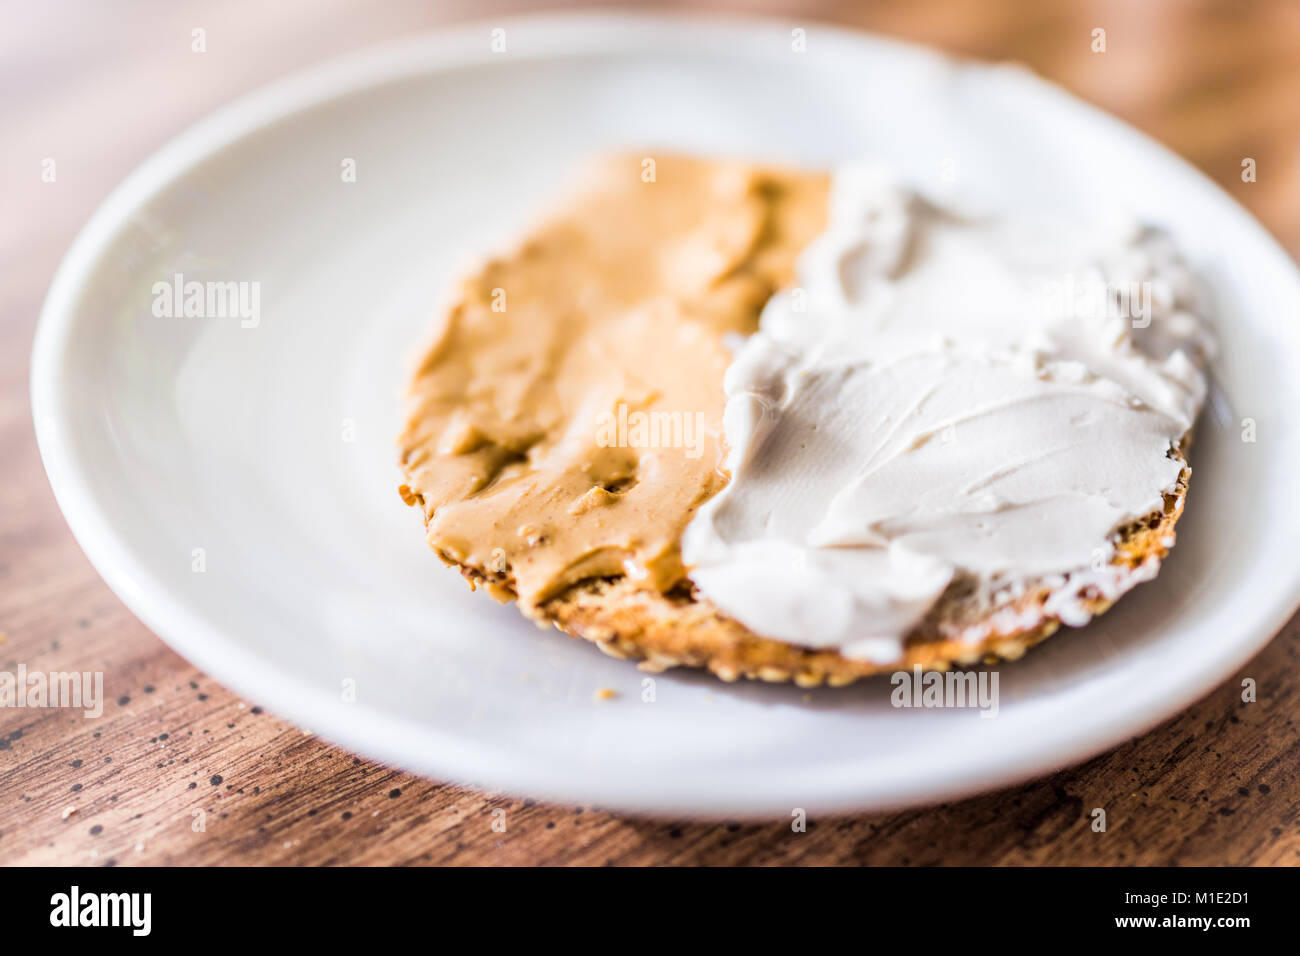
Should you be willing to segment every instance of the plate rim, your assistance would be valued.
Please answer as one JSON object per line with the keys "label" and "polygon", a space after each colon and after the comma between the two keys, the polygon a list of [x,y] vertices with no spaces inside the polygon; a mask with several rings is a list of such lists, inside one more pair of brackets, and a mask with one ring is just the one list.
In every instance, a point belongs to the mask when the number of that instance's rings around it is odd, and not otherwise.
{"label": "plate rim", "polygon": [[[757,38],[798,24],[847,46],[892,47],[917,55],[981,69],[1006,67],[952,56],[933,48],[811,19],[712,15],[675,12],[592,11],[551,13],[465,21],[334,57],[257,87],[196,121],[148,157],[96,209],[59,264],[37,320],[30,367],[30,400],[40,455],[57,503],[77,542],[101,578],[136,617],[167,645],[218,682],[301,726],[319,727],[322,738],[374,759],[433,778],[559,802],[592,803],[611,809],[650,815],[690,814],[698,817],[765,818],[789,811],[778,790],[757,788],[745,798],[679,789],[644,793],[593,774],[558,782],[534,764],[506,769],[483,748],[441,728],[421,724],[422,736],[438,739],[437,755],[416,761],[397,744],[411,720],[364,710],[345,720],[331,718],[324,691],[291,674],[260,679],[259,657],[224,638],[223,630],[158,583],[146,560],[118,537],[108,513],[99,507],[67,441],[71,428],[60,392],[78,303],[99,263],[133,213],[207,160],[253,134],[327,101],[413,76],[445,73],[490,62],[486,31],[499,27],[525,29],[547,41],[524,57],[543,61],[571,54],[576,41],[610,56],[632,51],[662,54],[665,30],[720,48],[722,38],[755,44]],[[1277,636],[1300,604],[1300,568],[1292,571],[1289,591],[1280,585],[1240,637],[1198,658],[1199,666],[1185,668],[1171,695],[1148,694],[1137,705],[1117,706],[1046,741],[1023,738],[993,766],[960,775],[916,775],[901,784],[863,776],[823,784],[821,794],[800,804],[814,812],[878,810],[939,802],[1021,782],[1099,754],[1177,714],[1220,684]],[[1186,161],[1135,128],[1027,70],[1024,76],[1065,104],[1111,126],[1113,133],[1138,141],[1227,202],[1300,283],[1300,271],[1270,233],[1228,193]],[[468,41],[477,34],[483,41],[478,50]]]}

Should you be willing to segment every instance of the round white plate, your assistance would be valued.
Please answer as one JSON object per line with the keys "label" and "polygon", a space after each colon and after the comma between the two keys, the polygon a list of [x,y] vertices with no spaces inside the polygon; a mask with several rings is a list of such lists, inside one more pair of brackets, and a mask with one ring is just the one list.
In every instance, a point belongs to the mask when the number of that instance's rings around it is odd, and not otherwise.
{"label": "round white plate", "polygon": [[[1295,476],[1300,473],[1300,279],[1294,266],[1258,224],[1207,179],[1144,137],[1019,69],[949,64],[927,50],[806,23],[806,53],[792,50],[792,23],[614,15],[550,17],[465,26],[365,53],[275,85],[206,119],[149,160],[108,199],[69,251],[45,303],[32,362],[33,404],[42,455],[59,502],[82,547],[115,592],[152,630],[213,677],[325,738],[408,770],[512,793],[626,810],[735,816],[879,807],[950,798],[1076,762],[1156,724],[1227,678],[1273,636],[1300,602]],[[888,679],[809,694],[790,686],[721,682],[687,671],[648,676],[556,631],[542,632],[466,586],[425,548],[419,514],[400,503],[394,445],[408,364],[430,331],[432,310],[458,272],[526,227],[576,162],[610,147],[680,149],[817,165],[874,156],[929,187],[1074,216],[1113,200],[1170,229],[1216,294],[1223,346],[1216,394],[1193,447],[1195,475],[1178,545],[1162,573],[1089,628],[1062,634],[1000,672],[1000,714],[985,720],[976,711],[892,709]],[[154,282],[186,280],[257,283],[261,319],[156,317]],[[1242,419],[1254,419],[1258,441],[1242,442]],[[493,52],[493,27],[504,27],[505,52]]]}

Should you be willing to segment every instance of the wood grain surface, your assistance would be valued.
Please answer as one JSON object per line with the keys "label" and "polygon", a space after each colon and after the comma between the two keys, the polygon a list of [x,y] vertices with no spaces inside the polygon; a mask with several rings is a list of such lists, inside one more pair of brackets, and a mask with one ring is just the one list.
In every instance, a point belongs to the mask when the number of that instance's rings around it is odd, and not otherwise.
{"label": "wood grain surface", "polygon": [[[167,138],[236,95],[319,59],[452,21],[531,9],[527,4],[228,0],[217,3],[61,1],[3,6],[0,44],[0,142],[4,143],[0,206],[0,400],[0,670],[104,671],[108,703],[100,719],[56,709],[0,709],[0,860],[7,864],[726,864],[830,863],[911,864],[1293,864],[1300,861],[1300,619],[1293,619],[1265,651],[1184,714],[1098,758],[1034,783],[939,807],[846,818],[811,819],[807,833],[792,833],[788,820],[761,825],[646,820],[601,812],[599,808],[543,805],[445,786],[357,759],[226,691],[174,654],[119,604],[80,552],[53,501],[35,448],[27,396],[29,352],[36,316],[54,269],[76,231],[112,187]],[[1257,215],[1293,253],[1300,247],[1300,4],[1292,2],[1073,2],[918,0],[862,4],[826,1],[791,5],[752,4],[742,9],[785,16],[794,25],[821,20],[860,26],[986,58],[1020,60],[1157,137],[1204,169]],[[1242,703],[1239,682],[1248,675],[1258,682],[1258,702]],[[208,31],[205,55],[189,49],[194,27]],[[1107,809],[1107,832],[1090,829],[1093,807]],[[1107,52],[1090,51],[1094,28],[1107,30]],[[1241,162],[1256,160],[1257,182],[1241,182]],[[56,182],[40,178],[47,157],[57,160]],[[493,830],[494,809],[505,809],[506,832]]]}

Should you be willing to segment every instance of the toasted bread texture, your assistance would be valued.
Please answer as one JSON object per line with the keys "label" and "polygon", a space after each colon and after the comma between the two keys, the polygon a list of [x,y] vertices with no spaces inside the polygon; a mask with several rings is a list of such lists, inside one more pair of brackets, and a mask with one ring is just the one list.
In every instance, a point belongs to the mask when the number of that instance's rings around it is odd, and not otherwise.
{"label": "toasted bread texture", "polygon": [[1191,471],[1180,451],[1173,454],[1185,463],[1175,491],[1164,495],[1164,508],[1118,532],[1113,563],[1124,570],[1120,586],[1107,597],[1089,583],[1070,584],[1030,585],[1012,601],[994,606],[967,584],[955,581],[926,619],[906,638],[903,658],[887,664],[845,657],[833,650],[804,648],[761,637],[684,589],[663,595],[639,590],[624,578],[588,582],[549,602],[536,619],[553,623],[562,631],[594,642],[611,656],[642,661],[642,670],[658,671],[674,666],[704,667],[727,682],[743,677],[773,682],[792,681],[802,687],[847,685],[862,677],[916,667],[931,671],[1020,658],[1026,650],[1055,633],[1063,622],[1050,603],[1053,596],[1068,594],[1074,611],[1091,617],[1107,611],[1124,591],[1154,576],[1174,540],[1174,527],[1182,512]]}
{"label": "toasted bread texture", "polygon": [[[887,665],[844,656],[833,650],[805,648],[759,636],[693,593],[688,583],[667,593],[646,589],[624,575],[581,582],[528,614],[537,623],[592,642],[610,656],[640,662],[641,670],[656,672],[679,666],[706,669],[726,682],[744,678],[773,682],[793,682],[801,687],[844,686],[864,677],[906,669],[939,670],[1019,659],[1030,648],[1054,634],[1062,625],[1061,616],[1048,608],[1051,598],[1071,586],[1030,586],[1012,602],[992,607],[959,582],[953,585],[922,624],[906,639],[904,657]],[[1164,508],[1118,531],[1113,563],[1126,571],[1119,590],[1106,597],[1088,584],[1075,585],[1076,606],[1092,617],[1106,612],[1125,591],[1153,577],[1175,541],[1175,526],[1182,513],[1191,472],[1181,449],[1171,453],[1185,463],[1175,490],[1164,495]],[[509,577],[470,567],[458,566],[472,589],[485,588],[501,601],[514,599]]]}

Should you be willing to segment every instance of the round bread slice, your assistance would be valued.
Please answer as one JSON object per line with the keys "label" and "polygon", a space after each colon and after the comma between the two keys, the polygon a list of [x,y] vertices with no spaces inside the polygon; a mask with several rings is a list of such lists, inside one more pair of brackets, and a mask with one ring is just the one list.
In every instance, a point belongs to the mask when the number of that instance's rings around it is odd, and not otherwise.
{"label": "round bread slice", "polygon": [[[760,637],[695,594],[680,558],[680,535],[701,504],[725,486],[721,426],[727,336],[754,332],[764,303],[791,280],[797,253],[825,227],[827,178],[821,174],[670,156],[615,156],[593,166],[565,205],[506,256],[492,259],[462,284],[410,386],[408,425],[399,441],[404,500],[423,511],[428,544],[445,562],[543,627],[551,625],[652,671],[674,666],[704,667],[725,681],[747,678],[840,686],[871,674],[915,667],[940,670],[997,658],[1014,660],[1066,622],[1075,625],[1107,609],[1124,591],[1154,576],[1173,541],[1190,478],[1185,439],[1169,454],[1184,465],[1178,483],[1164,498],[1164,508],[1117,531],[1105,594],[1086,570],[1044,581],[1018,582],[1000,593],[957,579],[906,642],[902,659],[882,664]],[[597,440],[594,415],[613,411],[700,416],[707,436],[695,445],[651,452]]]}

